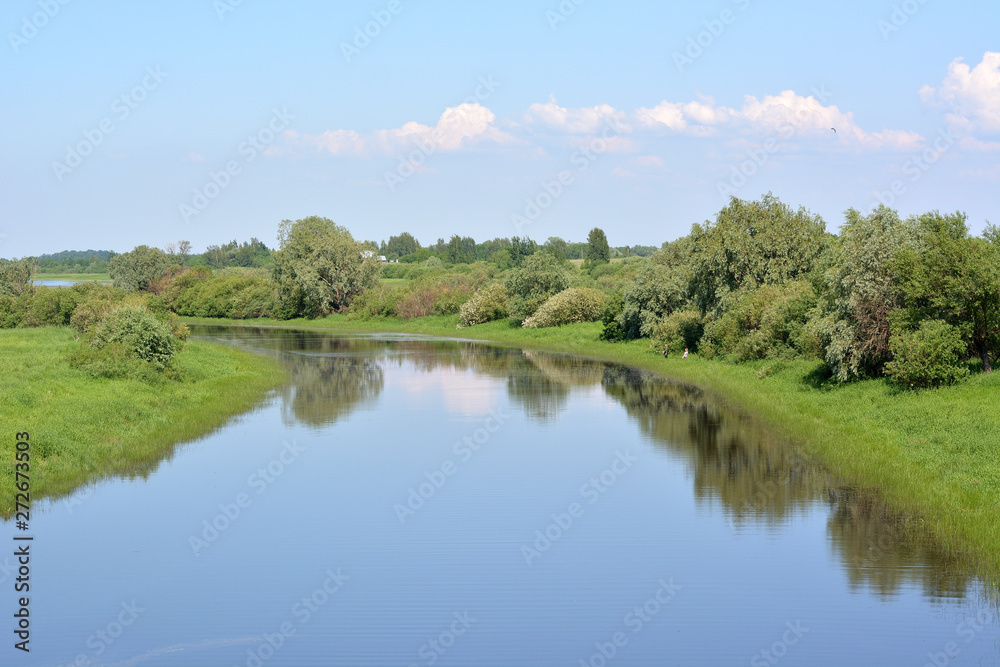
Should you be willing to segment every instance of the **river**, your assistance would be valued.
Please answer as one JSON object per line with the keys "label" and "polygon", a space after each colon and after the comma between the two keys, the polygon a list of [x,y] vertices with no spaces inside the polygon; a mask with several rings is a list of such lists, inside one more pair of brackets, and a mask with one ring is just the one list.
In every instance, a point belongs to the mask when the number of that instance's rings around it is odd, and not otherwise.
{"label": "river", "polygon": [[[33,519],[32,651],[13,664],[190,665],[830,665],[1000,665],[1000,628],[995,605],[985,586],[930,543],[902,536],[893,517],[868,494],[842,486],[818,468],[804,463],[760,424],[698,390],[629,368],[566,356],[402,335],[350,335],[243,328],[193,328],[196,339],[221,341],[275,357],[291,368],[291,382],[252,411],[196,441],[180,445],[153,469],[129,479],[105,479],[41,507]],[[9,557],[0,576],[11,579]]]}

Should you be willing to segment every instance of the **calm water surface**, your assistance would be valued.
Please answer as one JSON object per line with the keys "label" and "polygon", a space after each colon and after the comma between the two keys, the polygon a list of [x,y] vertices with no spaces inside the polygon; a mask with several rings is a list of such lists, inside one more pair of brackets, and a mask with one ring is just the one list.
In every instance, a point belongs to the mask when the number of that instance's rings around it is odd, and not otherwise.
{"label": "calm water surface", "polygon": [[[1000,622],[984,587],[931,547],[907,543],[871,497],[836,485],[819,470],[801,464],[753,421],[727,410],[696,389],[666,382],[628,368],[569,357],[402,336],[344,336],[271,330],[199,328],[198,337],[224,341],[279,358],[291,368],[292,382],[254,410],[204,438],[177,447],[169,457],[133,479],[105,480],[40,507],[33,519],[32,603],[33,637],[30,658],[3,647],[4,664],[224,665],[1000,665]],[[8,580],[2,600],[10,622],[13,597]],[[10,580],[8,557],[0,577]]]}

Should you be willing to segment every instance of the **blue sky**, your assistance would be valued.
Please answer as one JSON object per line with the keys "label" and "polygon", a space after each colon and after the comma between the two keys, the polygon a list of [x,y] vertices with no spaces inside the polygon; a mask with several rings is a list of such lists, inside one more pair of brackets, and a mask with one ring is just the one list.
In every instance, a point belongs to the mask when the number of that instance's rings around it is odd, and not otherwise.
{"label": "blue sky", "polygon": [[605,229],[612,245],[661,243],[687,233],[692,223],[712,219],[730,195],[752,199],[770,191],[786,202],[819,213],[834,232],[848,207],[866,210],[882,199],[905,215],[934,209],[965,211],[974,232],[1000,214],[1000,3],[927,0],[804,3],[725,0],[690,2],[364,0],[360,2],[193,0],[163,2],[8,0],[0,7],[3,134],[0,257],[90,248],[128,249],[186,239],[199,251],[209,244],[256,237],[274,246],[279,221],[321,214],[349,228],[356,238],[380,240],[406,230],[426,244],[455,233],[485,239],[516,234],[582,240],[594,225]]}

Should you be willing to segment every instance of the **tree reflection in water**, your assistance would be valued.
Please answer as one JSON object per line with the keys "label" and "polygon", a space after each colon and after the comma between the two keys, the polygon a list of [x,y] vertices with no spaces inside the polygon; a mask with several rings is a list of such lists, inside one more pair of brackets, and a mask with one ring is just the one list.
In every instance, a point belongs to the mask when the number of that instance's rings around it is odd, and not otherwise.
{"label": "tree reflection in water", "polygon": [[325,333],[230,328],[223,337],[237,344],[281,359],[291,370],[291,382],[283,391],[285,420],[317,427],[331,424],[377,398],[384,386],[384,365],[403,366],[430,374],[445,369],[470,370],[505,382],[510,400],[532,421],[552,421],[566,408],[573,388],[601,386],[606,395],[621,405],[642,432],[660,447],[685,461],[693,472],[695,497],[704,502],[719,503],[736,527],[755,525],[781,526],[825,500],[831,507],[827,530],[832,549],[839,556],[853,589],[867,587],[886,597],[914,585],[934,597],[962,597],[976,581],[956,556],[944,553],[914,524],[888,511],[873,492],[839,486],[822,469],[799,458],[792,447],[757,421],[730,408],[699,389],[632,368],[569,356],[502,348],[485,344],[386,336],[333,336]]}

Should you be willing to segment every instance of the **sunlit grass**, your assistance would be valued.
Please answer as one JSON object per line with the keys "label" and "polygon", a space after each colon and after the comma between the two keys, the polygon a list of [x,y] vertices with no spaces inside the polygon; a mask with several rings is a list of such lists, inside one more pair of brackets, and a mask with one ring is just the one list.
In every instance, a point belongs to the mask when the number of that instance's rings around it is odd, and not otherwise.
{"label": "sunlit grass", "polygon": [[144,475],[155,469],[159,461],[171,452],[174,444],[201,436],[257,404],[269,389],[284,383],[285,371],[273,360],[220,345],[189,341],[176,359],[184,380],[149,384],[140,381],[97,379],[69,366],[65,353],[77,344],[70,329],[49,327],[38,329],[0,330],[0,444],[0,515],[9,516],[14,506],[14,457],[16,432],[30,432],[32,500],[68,493],[81,484],[109,475]]}
{"label": "sunlit grass", "polygon": [[[424,317],[403,321],[392,319],[357,321],[335,316],[317,320],[256,320],[248,323],[348,331],[396,331],[487,340],[516,347],[555,350],[624,363],[692,382],[776,426],[808,457],[821,463],[846,484],[875,489],[889,506],[920,523],[946,548],[965,553],[995,580],[1000,579],[1000,432],[1000,372],[976,376],[956,386],[916,392],[901,391],[884,379],[838,385],[822,379],[822,365],[815,361],[765,361],[743,364],[724,363],[692,356],[685,360],[673,355],[667,360],[645,340],[611,344],[597,340],[602,327],[596,322],[545,329],[520,329],[500,321],[457,330],[457,316]],[[192,323],[221,324],[219,320],[188,320]]]}

